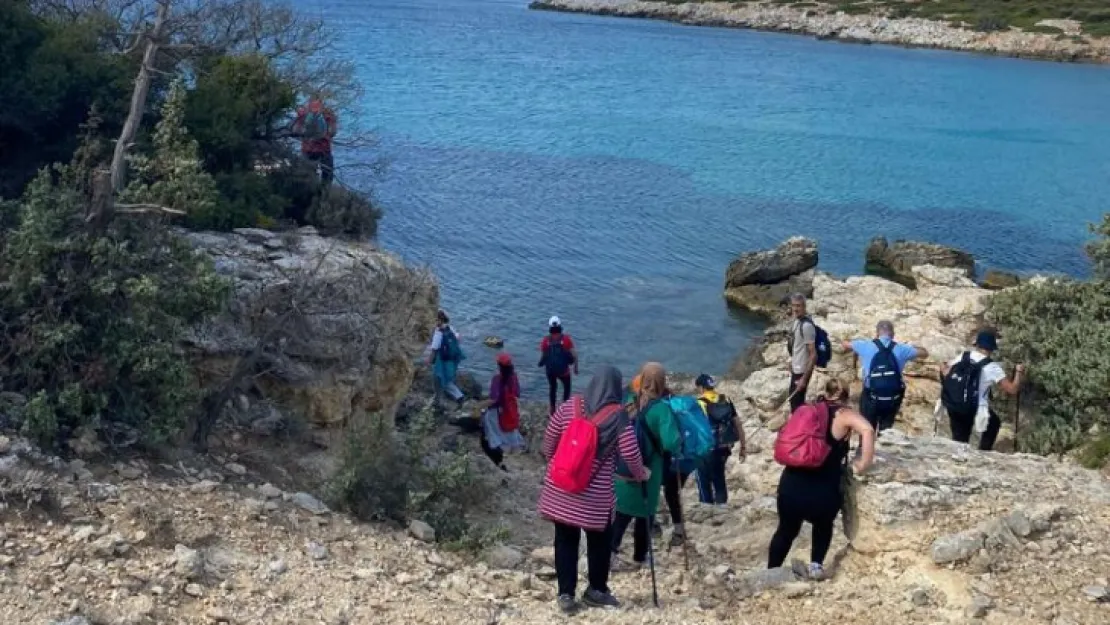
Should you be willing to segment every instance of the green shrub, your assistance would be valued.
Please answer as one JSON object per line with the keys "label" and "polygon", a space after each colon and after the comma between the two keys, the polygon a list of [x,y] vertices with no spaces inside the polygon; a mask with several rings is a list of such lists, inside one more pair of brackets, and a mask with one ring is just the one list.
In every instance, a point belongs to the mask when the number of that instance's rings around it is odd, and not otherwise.
{"label": "green shrub", "polygon": [[120,216],[110,221],[102,230],[93,231],[84,224],[88,200],[77,191],[86,173],[71,165],[42,171],[29,187],[20,206],[17,227],[5,234],[0,259],[0,358],[0,388],[24,390],[32,396],[24,411],[23,430],[48,447],[65,439],[77,428],[108,423],[135,428],[146,441],[164,440],[179,430],[194,399],[193,377],[177,342],[185,328],[221,308],[228,291],[226,283],[215,275],[209,260],[196,253],[161,224],[146,217]]}
{"label": "green shrub", "polygon": [[1092,469],[1098,469],[1110,464],[1110,434],[1104,433],[1084,445],[1078,456],[1078,460],[1082,466]]}
{"label": "green shrub", "polygon": [[359,238],[369,237],[376,234],[378,221],[382,215],[367,195],[336,185],[324,189],[314,199],[304,220],[326,234],[341,234]]}
{"label": "green shrub", "polygon": [[1106,357],[1106,350],[1110,343],[1110,281],[1106,280],[1107,259],[1110,254],[1107,239],[1110,234],[1105,220],[1096,231],[1103,236],[1087,248],[1096,269],[1096,278],[1089,282],[1061,279],[1030,282],[1017,288],[997,293],[991,300],[987,316],[1000,327],[1003,356],[1009,360],[1027,363],[1030,382],[1038,400],[1038,419],[1032,430],[1022,434],[1021,441],[1023,449],[1043,453],[1062,453],[1082,443],[1095,426],[1105,430],[1110,424],[1110,362]]}
{"label": "green shrub", "polygon": [[437,541],[466,549],[477,548],[495,539],[500,530],[491,533],[471,525],[470,514],[474,508],[489,500],[492,489],[485,477],[474,469],[470,457],[464,452],[437,451],[433,446],[436,421],[431,410],[425,410],[414,419],[407,432],[396,432],[392,424],[374,415],[366,423],[352,424],[349,428],[340,471],[334,476],[328,488],[330,500],[338,507],[349,511],[360,519],[372,521],[420,519],[436,529]]}

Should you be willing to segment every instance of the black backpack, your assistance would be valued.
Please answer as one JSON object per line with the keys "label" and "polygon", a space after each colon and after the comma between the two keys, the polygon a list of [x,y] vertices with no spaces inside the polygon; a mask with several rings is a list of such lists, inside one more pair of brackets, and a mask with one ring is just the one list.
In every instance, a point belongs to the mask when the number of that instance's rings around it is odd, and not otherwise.
{"label": "black backpack", "polygon": [[[633,427],[644,466],[650,466],[652,459],[657,455],[661,454],[661,446],[656,440],[643,418],[655,402],[653,401],[638,415],[630,421]],[[633,474],[622,456],[618,453],[616,458],[615,475],[632,480]],[[632,408],[626,406],[626,410],[632,416]]]}
{"label": "black backpack", "polygon": [[965,351],[959,361],[949,369],[942,381],[942,388],[941,399],[950,416],[959,419],[974,419],[979,407],[979,392],[980,376],[982,369],[991,362],[990,358],[984,358],[977,362],[972,362],[970,351]]}
{"label": "black backpack", "polygon": [[872,405],[884,410],[895,410],[900,407],[905,389],[903,377],[894,353],[895,344],[892,340],[889,346],[884,344],[877,338],[874,342],[878,350],[871,361],[867,377],[868,383],[868,392]]}
{"label": "black backpack", "polygon": [[719,394],[716,402],[705,401],[707,417],[714,432],[716,446],[729,446],[738,442],[740,438],[735,419],[737,415],[734,405],[727,397]]}
{"label": "black backpack", "polygon": [[570,351],[565,347],[565,335],[559,334],[557,341],[553,335],[548,338],[548,346],[543,358],[543,362],[548,376],[556,377],[565,375],[574,361],[574,358]]}

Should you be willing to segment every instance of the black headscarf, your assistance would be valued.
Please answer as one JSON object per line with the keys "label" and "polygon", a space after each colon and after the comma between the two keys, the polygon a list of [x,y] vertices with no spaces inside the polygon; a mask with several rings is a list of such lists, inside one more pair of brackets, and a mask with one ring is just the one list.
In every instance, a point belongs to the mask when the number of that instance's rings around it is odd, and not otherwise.
{"label": "black headscarf", "polygon": [[[591,416],[596,414],[605,407],[613,405],[621,406],[623,398],[622,376],[619,370],[611,366],[605,366],[598,370],[589,383],[583,396],[587,415]],[[598,456],[602,457],[615,452],[617,439],[628,423],[628,416],[622,407],[602,423],[598,425]]]}

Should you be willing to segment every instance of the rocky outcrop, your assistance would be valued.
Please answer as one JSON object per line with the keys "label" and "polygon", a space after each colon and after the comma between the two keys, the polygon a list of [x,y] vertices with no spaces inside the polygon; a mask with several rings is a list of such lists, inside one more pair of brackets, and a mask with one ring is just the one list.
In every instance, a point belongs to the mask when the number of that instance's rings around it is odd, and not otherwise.
{"label": "rocky outcrop", "polygon": [[771,313],[778,312],[792,292],[800,292],[808,296],[812,291],[813,270],[818,262],[818,249],[815,241],[796,236],[784,242],[774,249],[744,253],[731,262],[726,272],[725,287],[725,297],[729,302],[755,311]]}
{"label": "rocky outcrop", "polygon": [[[827,368],[816,371],[809,398],[814,398],[830,375],[856,380],[855,392],[859,390],[858,369],[852,352],[844,353],[838,344],[842,340],[874,337],[876,322],[886,319],[894,322],[897,340],[925,347],[931,355],[927,360],[911,362],[905,372],[908,389],[898,426],[912,433],[931,432],[933,427],[932,411],[939,394],[939,369],[941,362],[960,354],[981,326],[991,292],[977,286],[965,276],[962,269],[920,266],[910,272],[918,286],[913,289],[877,276],[850,277],[841,281],[819,272],[815,275],[809,309],[816,322],[829,333],[834,353]],[[773,426],[781,424],[786,416],[785,402],[789,380],[786,345],[788,332],[780,324],[766,331],[762,354],[762,365],[741,383],[728,383],[731,396],[742,398],[763,423]]]}
{"label": "rocky outcrop", "polygon": [[932,243],[898,240],[891,244],[883,237],[876,237],[870,241],[865,253],[867,271],[898,281],[912,288],[915,284],[914,267],[926,265],[941,268],[954,268],[962,270],[968,279],[974,275],[975,260],[969,253],[955,248]]}
{"label": "rocky outcrop", "polygon": [[987,271],[983,276],[980,281],[982,287],[991,290],[999,290],[1019,286],[1022,281],[1020,277],[1013,273],[993,269]]}
{"label": "rocky outcrop", "polygon": [[185,236],[214,259],[218,273],[232,280],[233,293],[227,312],[191,332],[187,342],[202,384],[210,387],[222,384],[243,368],[249,369],[232,407],[245,421],[264,423],[254,430],[264,434],[280,428],[285,413],[319,425],[341,425],[355,415],[391,411],[409,389],[414,373],[413,363],[434,323],[439,292],[432,276],[409,268],[369,243],[320,237],[311,227],[282,234],[256,229],[239,229],[231,233],[189,232]]}
{"label": "rocky outcrop", "polygon": [[911,47],[939,48],[1011,56],[1069,61],[1110,62],[1110,38],[1060,37],[1056,34],[1027,32],[1014,29],[990,32],[981,32],[956,26],[948,22],[914,18],[892,18],[884,15],[880,4],[875,14],[851,14],[840,10],[836,3],[801,3],[796,7],[783,3],[669,2],[647,0],[535,0],[530,6],[534,9],[665,20],[694,25],[740,28],[811,35],[819,38],[859,43],[881,43]]}

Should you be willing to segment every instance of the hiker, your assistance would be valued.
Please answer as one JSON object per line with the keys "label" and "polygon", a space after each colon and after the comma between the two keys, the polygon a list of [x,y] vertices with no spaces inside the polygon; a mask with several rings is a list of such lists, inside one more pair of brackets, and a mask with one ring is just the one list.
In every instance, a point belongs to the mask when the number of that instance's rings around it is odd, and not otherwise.
{"label": "hiker", "polygon": [[549,321],[549,334],[542,339],[540,346],[541,357],[537,366],[545,368],[549,389],[549,413],[554,413],[556,408],[557,384],[561,381],[563,389],[562,401],[566,402],[571,394],[571,370],[577,376],[579,371],[577,354],[575,346],[570,336],[563,332],[561,322],[558,316],[552,316]]}
{"label": "hiker", "polygon": [[1001,426],[1001,420],[989,405],[989,398],[992,387],[996,386],[1009,395],[1016,395],[1020,390],[1023,380],[1025,368],[1023,364],[1016,365],[1014,379],[1009,379],[1000,364],[992,360],[992,355],[998,348],[996,334],[989,329],[978,333],[975,343],[971,348],[942,367],[942,396],[944,405],[948,413],[953,440],[968,444],[973,429],[980,434],[979,450],[992,450]]}
{"label": "hiker", "polygon": [[[641,381],[630,416],[644,463],[651,470],[651,479],[646,482],[628,481],[629,475],[618,466],[616,488],[616,511],[612,539],[613,571],[637,570],[647,562],[650,524],[658,507],[661,485],[667,474],[664,454],[675,454],[681,450],[682,438],[675,417],[666,401],[666,374],[661,364],[650,362],[645,364],[638,377]],[[617,556],[625,531],[633,523],[633,559],[631,564],[622,563]]]}
{"label": "hiker", "polygon": [[441,309],[437,314],[437,325],[428,349],[427,364],[433,366],[434,377],[437,384],[436,395],[441,391],[457,402],[459,410],[463,407],[465,399],[464,395],[455,382],[459,363],[465,358],[460,346],[457,332],[451,326],[447,314]]}
{"label": "hiker", "polygon": [[860,411],[876,432],[877,438],[884,430],[892,428],[900,410],[905,390],[903,374],[908,361],[928,357],[928,351],[924,348],[894,341],[894,326],[890,320],[880,320],[876,326],[876,335],[874,340],[860,339],[842,342],[842,348],[855,352],[860,362],[860,374],[863,384],[860,400]]}
{"label": "hiker", "polygon": [[728,496],[725,467],[734,445],[739,444],[740,461],[743,462],[747,454],[745,433],[734,406],[728,398],[716,391],[716,380],[711,376],[702,372],[695,380],[699,402],[714,430],[715,440],[715,448],[708,460],[696,473],[700,502],[704,504],[715,504],[721,506],[727,504]]}
{"label": "hiker", "polygon": [[[872,464],[874,456],[874,432],[867,420],[857,412],[844,405],[848,398],[848,384],[832,379],[826,384],[824,392],[812,406],[819,411],[827,411],[827,417],[819,427],[824,428],[824,441],[828,445],[826,457],[814,468],[798,468],[786,465],[781,474],[777,495],[778,526],[772,538],[769,549],[768,568],[776,568],[783,565],[804,522],[812,524],[811,554],[809,567],[806,572],[810,579],[819,580],[824,578],[823,564],[833,537],[835,520],[843,505],[842,482],[845,477],[850,438],[853,432],[860,436],[863,453],[851,463],[852,470],[859,475]],[[790,418],[799,419],[800,410]],[[778,441],[776,441],[776,460],[778,460]]]}
{"label": "hiker", "polygon": [[789,398],[791,413],[805,403],[808,386],[817,362],[816,335],[816,326],[808,315],[805,295],[796,292],[790,298],[791,313],[793,318],[788,341],[788,349],[790,356],[788,367],[791,373],[789,389]]}
{"label": "hiker", "polygon": [[[648,481],[653,473],[643,465],[634,430],[622,405],[621,374],[615,367],[607,366],[598,371],[588,385],[584,395],[578,395],[561,404],[550,419],[544,436],[543,451],[548,464],[538,504],[539,515],[555,524],[554,559],[558,582],[557,607],[568,615],[578,609],[575,597],[578,574],[579,545],[582,532],[586,535],[589,586],[581,598],[586,605],[596,607],[620,607],[608,588],[612,515],[615,503],[614,474],[616,459],[620,458],[628,468],[633,480]],[[591,449],[584,434],[592,425],[597,443]],[[580,449],[584,455],[585,465],[574,465],[574,453]]]}
{"label": "hiker", "polygon": [[296,118],[293,124],[293,133],[301,138],[301,149],[303,157],[319,166],[321,182],[325,185],[330,185],[334,176],[334,162],[332,152],[332,143],[337,131],[337,116],[331,108],[326,107],[318,94],[312,94],[307,105],[298,108]]}
{"label": "hiker", "polygon": [[[685,485],[688,476],[678,474],[675,468],[673,455],[669,451],[663,450],[663,494],[673,528],[669,544],[671,548],[682,546],[686,538],[683,520],[680,495],[681,487]],[[640,394],[643,370],[632,379],[625,396],[625,403],[628,410],[634,411]],[[649,527],[654,537],[662,537],[662,527],[654,513]],[[665,371],[664,374],[664,388],[661,397],[668,397],[672,393],[665,387]]]}
{"label": "hiker", "polygon": [[520,386],[510,354],[502,352],[495,357],[499,372],[490,379],[489,399],[478,404],[481,411],[481,435],[480,439],[483,451],[503,472],[508,470],[503,461],[505,451],[520,450],[526,448],[526,442],[519,430],[520,422],[519,400],[520,394]]}

